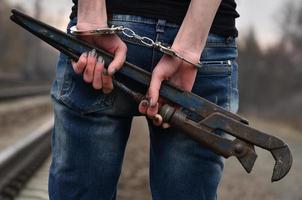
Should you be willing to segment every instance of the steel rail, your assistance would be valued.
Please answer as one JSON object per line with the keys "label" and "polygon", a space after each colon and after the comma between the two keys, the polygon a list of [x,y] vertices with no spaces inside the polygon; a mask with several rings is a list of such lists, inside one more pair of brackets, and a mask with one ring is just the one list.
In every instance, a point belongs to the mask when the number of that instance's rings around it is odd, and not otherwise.
{"label": "steel rail", "polygon": [[47,159],[50,154],[50,143],[51,131],[53,127],[53,120],[49,120],[27,136],[27,137],[19,141],[12,146],[0,152],[0,199],[13,199],[18,193],[25,183],[41,165]]}
{"label": "steel rail", "polygon": [[43,85],[39,86],[33,86],[27,87],[19,86],[21,87],[4,88],[0,89],[0,101],[4,101],[14,99],[25,97],[26,97],[49,94],[50,92],[50,86],[48,85]]}

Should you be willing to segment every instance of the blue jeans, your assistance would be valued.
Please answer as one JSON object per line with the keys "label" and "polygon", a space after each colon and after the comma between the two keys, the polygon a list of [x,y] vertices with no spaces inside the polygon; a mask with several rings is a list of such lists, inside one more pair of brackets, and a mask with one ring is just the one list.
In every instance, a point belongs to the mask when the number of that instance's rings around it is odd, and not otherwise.
{"label": "blue jeans", "polygon": [[[123,158],[133,116],[138,115],[137,106],[133,100],[117,89],[108,95],[93,89],[91,85],[84,82],[82,76],[74,73],[69,59],[61,54],[57,67],[57,75],[52,88],[52,93],[55,115],[55,125],[52,137],[52,160],[49,178],[49,191],[50,199],[55,200],[84,199],[91,200],[98,199],[111,200],[116,198],[116,187],[121,171]],[[172,128],[166,130],[156,127],[149,123],[150,137],[150,181],[152,196],[154,200],[211,200],[216,199],[217,188],[222,175],[223,165],[223,159],[208,149],[197,143],[179,131]],[[237,112],[238,102],[237,79],[237,65],[236,61],[237,51],[235,39],[230,37],[226,38],[216,35],[210,34],[205,48],[201,56],[203,66],[198,72],[193,88],[193,92],[233,112]],[[179,27],[164,20],[158,20],[126,15],[114,15],[110,23],[131,28],[138,34],[166,44],[171,45]],[[160,52],[143,46],[122,36],[128,47],[127,57],[128,61],[151,72],[162,55]],[[68,25],[70,26],[76,23],[76,18]]]}

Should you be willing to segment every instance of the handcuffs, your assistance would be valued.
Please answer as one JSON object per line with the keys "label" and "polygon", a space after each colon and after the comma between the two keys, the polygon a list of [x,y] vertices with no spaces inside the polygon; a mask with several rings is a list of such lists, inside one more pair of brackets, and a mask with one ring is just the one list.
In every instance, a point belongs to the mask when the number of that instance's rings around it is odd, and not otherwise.
{"label": "handcuffs", "polygon": [[190,61],[186,59],[177,52],[170,47],[169,46],[165,46],[159,42],[154,42],[151,38],[139,36],[131,29],[121,26],[116,26],[112,25],[111,27],[97,28],[98,29],[88,30],[78,30],[76,26],[72,26],[70,29],[70,33],[76,36],[80,36],[99,35],[104,35],[121,33],[127,37],[133,39],[135,39],[139,41],[145,46],[152,48],[154,48],[167,55],[171,56],[176,57],[196,67],[197,68],[201,68],[202,66],[200,60],[197,64]]}

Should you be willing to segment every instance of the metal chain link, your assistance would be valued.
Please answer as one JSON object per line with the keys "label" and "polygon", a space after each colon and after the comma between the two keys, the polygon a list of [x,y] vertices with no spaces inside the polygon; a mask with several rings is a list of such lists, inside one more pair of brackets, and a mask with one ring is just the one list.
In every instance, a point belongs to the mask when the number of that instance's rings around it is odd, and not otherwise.
{"label": "metal chain link", "polygon": [[102,28],[94,30],[84,31],[80,31],[76,29],[76,26],[71,27],[71,33],[77,35],[87,35],[108,34],[112,34],[121,33],[125,36],[131,39],[134,39],[138,41],[142,44],[148,47],[157,49],[158,50],[165,54],[176,57],[188,63],[193,65],[198,68],[199,68],[203,67],[199,61],[197,64],[191,62],[191,61],[187,60],[182,56],[174,50],[171,47],[162,45],[161,42],[156,42],[150,38],[145,36],[141,36],[137,34],[131,29],[126,27],[120,26],[116,26],[112,25],[111,27]]}
{"label": "metal chain link", "polygon": [[180,55],[170,47],[162,45],[161,42],[156,42],[150,38],[148,37],[143,36],[143,37],[137,34],[132,29],[125,27],[123,27],[120,29],[123,35],[131,39],[135,39],[137,40],[142,44],[143,44],[148,47],[157,49],[163,53],[168,55],[177,57],[184,61],[189,63],[193,65],[198,68],[200,68],[202,67],[200,62],[199,62],[196,64],[191,62],[187,60],[182,56]]}
{"label": "metal chain link", "polygon": [[177,56],[177,53],[170,47],[162,45],[161,42],[156,42],[150,38],[145,36],[143,37],[135,33],[132,29],[123,27],[121,30],[122,34],[131,39],[133,39],[133,38],[137,40],[142,44],[151,48],[153,48],[152,47],[161,51],[162,52],[171,56]]}
{"label": "metal chain link", "polygon": [[129,38],[133,39],[133,38],[139,41],[143,44],[149,47],[155,47],[157,46],[153,39],[147,37],[143,37],[135,33],[132,29],[124,27],[122,29],[122,34]]}

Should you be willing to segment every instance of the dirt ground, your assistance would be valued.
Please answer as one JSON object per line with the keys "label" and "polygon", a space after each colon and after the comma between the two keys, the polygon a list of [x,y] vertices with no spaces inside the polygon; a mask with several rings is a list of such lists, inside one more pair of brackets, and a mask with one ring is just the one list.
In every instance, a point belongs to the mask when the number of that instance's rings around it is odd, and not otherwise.
{"label": "dirt ground", "polygon": [[[274,164],[271,154],[265,151],[256,148],[258,158],[251,174],[246,174],[244,170],[236,159],[231,158],[226,161],[224,175],[218,193],[218,199],[225,200],[298,200],[302,200],[302,155],[302,134],[288,126],[271,122],[266,122],[248,117],[251,121],[251,125],[259,129],[283,138],[289,145],[293,154],[294,162],[291,171],[285,178],[278,182],[272,184],[270,181]],[[149,141],[147,129],[144,118],[135,118],[132,131],[127,148],[123,170],[119,185],[118,196],[120,200],[151,200],[148,178],[148,165]]]}

